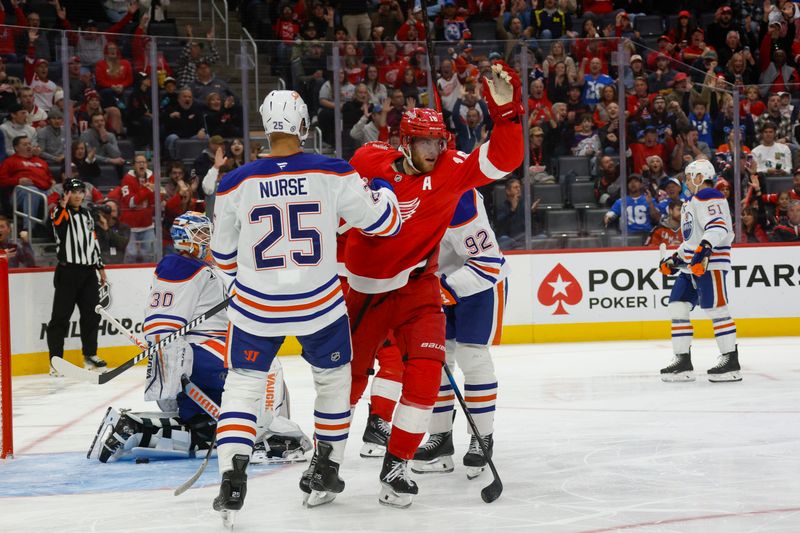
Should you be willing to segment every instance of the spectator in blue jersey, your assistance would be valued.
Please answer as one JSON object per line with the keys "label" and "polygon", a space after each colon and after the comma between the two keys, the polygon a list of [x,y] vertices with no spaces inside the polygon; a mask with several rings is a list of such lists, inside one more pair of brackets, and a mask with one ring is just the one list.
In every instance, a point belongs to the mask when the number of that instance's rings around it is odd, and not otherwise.
{"label": "spectator in blue jersey", "polygon": [[678,202],[682,203],[688,199],[682,195],[683,185],[679,179],[675,177],[671,177],[667,181],[662,190],[663,190],[666,197],[660,201],[659,201],[657,206],[659,211],[662,215],[667,215],[667,210],[671,202]]}
{"label": "spectator in blue jersey", "polygon": [[706,109],[706,104],[702,102],[695,102],[693,106],[693,111],[689,117],[690,124],[692,128],[698,131],[698,140],[705,143],[712,148],[716,146],[712,137],[713,127],[712,120]]}
{"label": "spectator in blue jersey", "polygon": [[535,35],[541,39],[558,39],[565,36],[576,38],[577,34],[571,30],[572,24],[570,15],[558,8],[556,0],[544,0],[543,8],[534,11],[532,24],[534,28]]}
{"label": "spectator in blue jersey", "polygon": [[[632,174],[627,180],[628,193],[626,200],[626,217],[628,234],[648,234],[652,231],[654,222],[658,222],[660,215],[649,192],[643,192],[643,180],[639,174]],[[621,217],[621,199],[617,199],[604,217],[604,222],[606,226]]]}
{"label": "spectator in blue jersey", "polygon": [[[582,100],[585,104],[593,108],[600,100],[602,88],[607,85],[613,85],[615,80],[606,74],[602,73],[602,63],[599,57],[594,57],[589,62],[589,72],[577,81],[583,88]],[[588,59],[584,57],[579,71],[584,71],[585,64]]]}

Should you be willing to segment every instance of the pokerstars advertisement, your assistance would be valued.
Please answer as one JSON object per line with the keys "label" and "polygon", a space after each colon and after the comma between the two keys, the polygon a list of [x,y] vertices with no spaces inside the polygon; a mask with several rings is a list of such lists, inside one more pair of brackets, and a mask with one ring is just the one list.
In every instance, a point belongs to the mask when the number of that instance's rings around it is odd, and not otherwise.
{"label": "pokerstars advertisement", "polygon": [[[664,319],[674,278],[662,276],[657,268],[660,258],[658,249],[620,251],[560,252],[507,255],[511,268],[505,324],[509,325],[570,323],[577,322],[634,322]],[[733,316],[745,318],[800,317],[800,306],[797,302],[800,284],[800,246],[771,246],[767,247],[733,247],[732,269],[727,275],[728,300]]]}

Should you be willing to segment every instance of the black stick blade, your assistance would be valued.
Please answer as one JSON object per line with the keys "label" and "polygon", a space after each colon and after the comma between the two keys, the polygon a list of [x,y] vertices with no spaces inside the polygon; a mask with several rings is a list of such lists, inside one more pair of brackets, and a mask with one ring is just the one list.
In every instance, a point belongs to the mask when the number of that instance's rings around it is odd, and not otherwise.
{"label": "black stick blade", "polygon": [[482,500],[486,503],[491,503],[498,499],[502,493],[503,487],[501,480],[499,478],[495,478],[493,482],[481,490],[481,494]]}

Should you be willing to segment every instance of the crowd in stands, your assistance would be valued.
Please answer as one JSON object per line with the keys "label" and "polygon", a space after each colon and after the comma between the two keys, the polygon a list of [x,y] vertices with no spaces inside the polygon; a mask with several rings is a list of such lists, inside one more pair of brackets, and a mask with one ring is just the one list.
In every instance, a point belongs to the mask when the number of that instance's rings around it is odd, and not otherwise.
{"label": "crowd in stands", "polygon": [[[492,123],[481,95],[481,81],[497,58],[519,69],[527,63],[529,163],[500,184],[481,190],[499,237],[506,249],[525,246],[525,211],[530,211],[534,246],[608,245],[624,219],[633,244],[674,245],[680,240],[680,204],[688,193],[682,181],[685,164],[700,156],[712,160],[720,175],[715,186],[727,194],[732,213],[740,208],[744,242],[800,241],[800,7],[790,0],[744,0],[730,4],[706,0],[662,2],[647,0],[379,0],[246,0],[228,3],[252,34],[265,41],[259,63],[303,96],[327,148],[336,144],[335,132],[340,125],[342,154],[346,159],[364,142],[380,140],[397,145],[400,119],[406,108],[429,105],[428,76],[441,98],[442,111],[459,150],[471,153],[491,136]],[[173,217],[187,209],[212,209],[215,182],[203,182],[211,166],[225,171],[249,160],[241,140],[247,128],[239,96],[229,87],[213,30],[198,40],[190,25],[182,28],[178,53],[158,49],[155,80],[149,74],[152,25],[169,22],[169,1],[135,0],[0,0],[0,130],[4,140],[0,168],[0,246],[8,246],[14,196],[24,211],[41,216],[44,199],[15,188],[20,185],[40,191],[51,205],[67,172],[86,181],[106,262],[151,261],[158,246],[170,250],[168,230],[162,243],[155,243],[155,223],[168,228]],[[46,225],[17,226],[16,253],[21,263],[34,261],[25,246],[50,234]],[[156,141],[162,152],[162,183],[155,183],[150,157]],[[180,148],[187,138],[203,144],[202,153],[187,160]],[[734,90],[739,94],[741,145],[734,145]],[[159,135],[154,140],[151,89],[158,88]],[[70,55],[59,54],[61,31],[67,31]],[[336,84],[331,59],[335,47],[341,60]],[[733,152],[740,149],[741,175],[734,177]],[[66,84],[75,116],[64,117]],[[70,138],[72,167],[64,169],[66,138]],[[433,38],[432,72],[428,69],[427,37]],[[524,175],[532,185],[530,206],[525,202]],[[154,203],[161,201],[163,220],[153,221]],[[619,165],[627,165],[625,192],[619,181]],[[68,61],[68,79],[62,80],[59,59]],[[738,207],[733,193],[738,179],[743,196]],[[623,217],[621,196],[624,191],[627,209]],[[628,149],[619,153],[623,134]]]}

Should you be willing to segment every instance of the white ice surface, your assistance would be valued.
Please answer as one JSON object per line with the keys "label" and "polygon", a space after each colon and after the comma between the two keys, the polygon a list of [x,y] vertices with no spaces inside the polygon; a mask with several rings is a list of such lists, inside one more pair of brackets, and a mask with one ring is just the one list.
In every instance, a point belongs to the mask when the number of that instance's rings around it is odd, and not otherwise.
{"label": "white ice surface", "polygon": [[[460,462],[467,443],[463,417],[456,420],[456,470],[453,474],[416,476],[421,491],[409,510],[394,510],[377,504],[379,461],[358,458],[367,402],[359,404],[341,474],[348,486],[334,503],[311,510],[303,508],[297,483],[304,464],[252,470],[246,504],[237,521],[236,531],[317,531],[476,532],[499,531],[573,532],[626,531],[669,532],[800,532],[800,338],[742,339],[743,383],[710,384],[703,371],[714,364],[716,350],[713,340],[696,342],[693,360],[699,376],[696,383],[665,384],[658,379],[658,369],[671,359],[669,342],[625,342],[507,346],[493,350],[500,385],[495,436],[495,460],[506,489],[499,500],[487,506],[478,493],[491,480],[488,472],[468,483]],[[211,509],[217,475],[214,461],[197,487],[176,498],[171,490],[192,474],[200,460],[171,461],[138,465],[128,461],[109,465],[86,461],[85,453],[107,406],[148,408],[141,398],[142,369],[138,368],[101,387],[43,376],[14,378],[15,459],[0,463],[0,532],[70,532],[222,531],[220,519]],[[303,359],[282,359],[291,393],[293,417],[311,434],[313,393],[310,374]]]}

